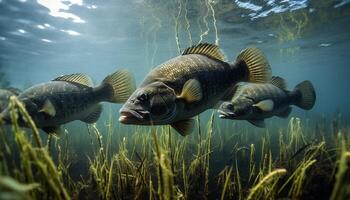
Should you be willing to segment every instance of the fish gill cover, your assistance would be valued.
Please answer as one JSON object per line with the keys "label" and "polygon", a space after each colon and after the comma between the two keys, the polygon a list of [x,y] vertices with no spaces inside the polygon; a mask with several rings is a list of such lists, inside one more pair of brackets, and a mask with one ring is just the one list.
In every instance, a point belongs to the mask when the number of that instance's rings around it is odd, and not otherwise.
{"label": "fish gill cover", "polygon": [[[8,118],[1,114],[0,141],[0,199],[250,199],[350,199],[350,148],[349,91],[350,1],[346,0],[132,0],[99,1],[89,0],[0,0],[0,71],[1,101],[6,101]],[[84,104],[89,98],[79,96],[82,91],[88,91],[100,97],[122,94],[124,102],[133,89],[133,80],[138,86],[150,71],[166,61],[179,55],[187,48],[200,43],[217,44],[225,55],[225,62],[232,66],[241,51],[248,47],[257,47],[268,61],[273,75],[282,77],[287,85],[280,94],[290,94],[289,102],[272,100],[260,100],[261,96],[243,100],[232,110],[237,110],[236,115],[249,113],[270,114],[275,117],[264,118],[265,129],[256,127],[261,121],[221,119],[217,110],[219,105],[192,118],[194,123],[190,135],[182,136],[169,126],[149,126],[125,125],[118,122],[120,103]],[[63,92],[50,99],[45,95],[33,104],[17,95],[7,96],[16,88],[26,91],[33,86],[58,78],[78,92],[71,96],[67,88],[63,88],[70,101],[57,109]],[[72,105],[77,111],[85,110],[71,102],[77,102],[89,108],[82,121],[64,123],[60,129],[53,127],[45,129],[58,134],[47,134],[38,127],[29,105],[36,104],[46,120]],[[202,92],[201,82],[191,81],[190,91]],[[257,89],[247,94],[259,94],[258,90],[279,100],[273,91]],[[305,111],[293,105],[291,100],[299,100],[298,104],[313,109]],[[104,79],[118,88],[120,93],[111,92],[112,86],[103,85]],[[112,78],[108,74],[121,71],[119,78]],[[233,95],[225,95],[225,102],[230,103]],[[234,86],[228,93],[241,94]],[[299,85],[306,80],[313,84],[314,94],[310,84]],[[198,97],[186,92],[187,97]]]}

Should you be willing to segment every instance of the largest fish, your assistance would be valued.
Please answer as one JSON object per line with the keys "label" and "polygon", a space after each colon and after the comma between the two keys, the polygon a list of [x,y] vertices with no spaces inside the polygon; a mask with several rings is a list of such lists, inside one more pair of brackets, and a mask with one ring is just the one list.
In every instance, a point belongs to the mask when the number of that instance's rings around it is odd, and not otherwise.
{"label": "largest fish", "polygon": [[[101,85],[94,87],[91,78],[84,74],[73,74],[61,76],[51,81],[32,86],[26,90],[19,94],[18,98],[23,104],[37,126],[48,133],[59,133],[59,125],[75,120],[80,120],[87,123],[93,123],[97,121],[102,111],[102,106],[99,102],[107,101],[105,102],[120,103],[125,102],[134,90],[133,85],[132,76],[126,70],[120,70],[108,76],[103,80]],[[9,108],[2,112],[1,115],[5,122],[10,123]],[[20,116],[19,121],[20,125],[25,126],[26,124],[23,118]]]}
{"label": "largest fish", "polygon": [[269,82],[271,78],[271,70],[268,62],[260,51],[255,48],[248,48],[242,51],[238,56],[235,62],[231,64],[226,62],[223,54],[217,45],[204,43],[196,45],[186,49],[181,55],[169,60],[153,69],[120,110],[120,122],[126,124],[153,125],[162,125],[169,124],[182,135],[186,135],[192,132],[194,125],[194,120],[191,118],[206,110],[214,107],[236,83],[241,81],[261,83]]}

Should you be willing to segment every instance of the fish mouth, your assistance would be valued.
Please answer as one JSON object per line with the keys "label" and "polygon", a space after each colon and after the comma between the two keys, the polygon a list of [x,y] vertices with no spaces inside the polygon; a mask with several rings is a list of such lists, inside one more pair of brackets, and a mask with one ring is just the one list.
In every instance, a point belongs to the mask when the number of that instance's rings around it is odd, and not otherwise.
{"label": "fish mouth", "polygon": [[136,110],[125,108],[124,108],[120,110],[120,114],[119,121],[120,122],[124,124],[137,124],[145,121],[149,118],[150,114],[150,112],[149,111],[141,110]]}
{"label": "fish mouth", "polygon": [[219,116],[219,117],[224,119],[231,118],[235,117],[237,115],[233,112],[229,111],[218,110]]}

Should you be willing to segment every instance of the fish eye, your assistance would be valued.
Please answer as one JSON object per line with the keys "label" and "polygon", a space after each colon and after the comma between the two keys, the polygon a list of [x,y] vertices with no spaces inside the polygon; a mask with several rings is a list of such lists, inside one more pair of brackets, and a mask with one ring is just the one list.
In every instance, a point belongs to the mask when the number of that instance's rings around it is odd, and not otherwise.
{"label": "fish eye", "polygon": [[144,93],[140,95],[137,99],[142,102],[143,102],[147,100],[148,100],[148,95]]}
{"label": "fish eye", "polygon": [[233,110],[234,108],[233,104],[229,103],[231,104],[226,104],[226,108],[230,110]]}

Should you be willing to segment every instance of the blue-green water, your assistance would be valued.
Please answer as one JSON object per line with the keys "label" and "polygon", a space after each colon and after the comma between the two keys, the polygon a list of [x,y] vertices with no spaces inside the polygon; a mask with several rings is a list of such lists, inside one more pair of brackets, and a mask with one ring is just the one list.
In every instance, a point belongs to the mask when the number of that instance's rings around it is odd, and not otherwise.
{"label": "blue-green water", "polygon": [[348,1],[333,1],[329,0],[311,1],[212,1],[216,23],[214,24],[213,13],[204,1],[160,1],[153,0],[111,1],[85,1],[81,0],[63,1],[51,1],[1,0],[0,5],[0,70],[5,73],[13,86],[24,88],[34,84],[46,81],[63,74],[82,72],[91,75],[97,84],[108,74],[119,68],[125,68],[134,73],[137,83],[141,82],[150,69],[172,57],[178,55],[176,41],[176,19],[178,15],[178,32],[180,48],[184,49],[191,44],[189,33],[193,44],[200,40],[200,35],[207,31],[203,36],[203,42],[215,42],[216,37],[214,25],[216,25],[219,44],[225,53],[228,60],[233,61],[240,50],[248,46],[257,46],[265,53],[273,69],[273,74],[286,78],[290,89],[299,82],[307,79],[313,82],[317,91],[317,103],[313,111],[321,113],[331,113],[339,110],[344,114],[349,114],[348,103],[349,70],[350,14]]}
{"label": "blue-green water", "polygon": [[[310,132],[311,137],[296,146],[296,150],[313,139],[319,133],[329,139],[331,132],[335,135],[340,125],[333,121],[333,116],[341,116],[342,131],[347,134],[350,114],[349,104],[350,94],[349,90],[350,82],[350,1],[344,0],[187,0],[67,0],[0,0],[0,75],[1,87],[13,86],[23,90],[35,84],[47,81],[64,74],[85,73],[92,77],[97,86],[107,75],[118,69],[128,69],[134,76],[138,85],[151,69],[169,59],[178,55],[185,48],[200,42],[218,43],[229,61],[233,62],[240,51],[247,47],[255,46],[263,51],[271,65],[273,74],[283,77],[287,82],[290,90],[301,81],[310,80],[315,87],[317,98],[314,108],[308,112],[295,107],[290,117],[300,117],[304,128]],[[233,165],[233,148],[253,144],[261,145],[259,133],[269,134],[268,131],[256,128],[244,121],[234,122],[227,121],[223,122],[216,116],[213,143],[214,158],[211,162],[213,178],[227,165]],[[88,176],[89,162],[86,157],[91,155],[95,147],[88,146],[93,139],[87,136],[85,123],[74,122],[64,126],[71,134],[72,151],[77,161],[72,163],[70,176],[77,180],[82,176]],[[133,131],[133,126],[121,125],[117,122],[120,105],[105,103],[103,115],[97,124],[106,140],[108,127],[106,121],[110,113],[114,117],[115,131],[121,127]],[[268,120],[268,127],[273,127],[271,144],[272,152],[277,159],[278,134],[287,128],[290,119],[280,119],[276,117]],[[207,124],[211,110],[201,115],[203,127]],[[214,141],[227,141],[227,147],[223,142],[219,148]],[[133,137],[128,138],[127,131],[121,135],[134,142]],[[120,140],[112,140],[118,146],[122,136],[116,136]],[[208,198],[212,200],[217,193],[213,192]],[[195,143],[189,154],[194,154]],[[196,132],[190,141],[198,136]],[[282,191],[281,197],[287,197]],[[46,139],[46,135],[42,132],[42,136]],[[325,172],[331,174],[332,170]]]}

